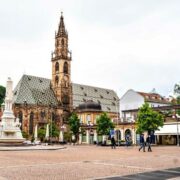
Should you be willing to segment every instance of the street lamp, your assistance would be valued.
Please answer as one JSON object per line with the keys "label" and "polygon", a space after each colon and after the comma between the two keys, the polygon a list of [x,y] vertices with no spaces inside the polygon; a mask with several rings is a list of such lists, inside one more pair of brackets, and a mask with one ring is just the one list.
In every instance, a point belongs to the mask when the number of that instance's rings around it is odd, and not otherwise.
{"label": "street lamp", "polygon": [[173,114],[173,118],[175,118],[177,123],[177,146],[180,146],[179,133],[179,126],[178,119],[179,121],[178,116],[176,113],[174,116]]}

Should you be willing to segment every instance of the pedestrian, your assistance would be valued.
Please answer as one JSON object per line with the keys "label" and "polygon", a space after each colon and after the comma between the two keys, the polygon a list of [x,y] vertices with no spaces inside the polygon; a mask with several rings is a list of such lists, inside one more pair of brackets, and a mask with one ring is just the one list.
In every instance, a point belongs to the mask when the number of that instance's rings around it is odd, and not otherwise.
{"label": "pedestrian", "polygon": [[139,152],[143,147],[143,152],[145,152],[145,145],[144,134],[141,134],[140,137],[140,145]]}
{"label": "pedestrian", "polygon": [[114,136],[112,136],[111,139],[111,148],[113,149],[114,148],[115,149],[116,148],[116,144]]}
{"label": "pedestrian", "polygon": [[125,139],[126,141],[126,146],[128,147],[130,142],[130,138],[128,134]]}
{"label": "pedestrian", "polygon": [[146,139],[147,146],[148,148],[148,152],[152,152],[151,146],[152,140],[150,135],[148,135],[148,137]]}

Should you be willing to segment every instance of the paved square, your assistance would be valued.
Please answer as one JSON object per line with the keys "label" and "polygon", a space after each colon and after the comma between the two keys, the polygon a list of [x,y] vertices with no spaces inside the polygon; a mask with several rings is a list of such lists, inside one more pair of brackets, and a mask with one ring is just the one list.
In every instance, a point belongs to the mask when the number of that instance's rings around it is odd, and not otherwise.
{"label": "paved square", "polygon": [[[101,179],[120,176],[127,177],[132,174],[142,173],[146,172],[159,170],[163,170],[180,167],[180,147],[172,146],[160,146],[152,147],[153,152],[139,152],[137,147],[119,147],[115,149],[111,149],[110,147],[93,146],[74,146],[66,145],[67,149],[56,150],[22,151],[0,151],[0,179],[28,179],[26,180],[35,179],[59,179],[57,180],[65,179],[63,180],[71,179],[69,180],[78,179]],[[176,178],[180,175],[177,172],[180,168],[173,172],[178,174]]]}

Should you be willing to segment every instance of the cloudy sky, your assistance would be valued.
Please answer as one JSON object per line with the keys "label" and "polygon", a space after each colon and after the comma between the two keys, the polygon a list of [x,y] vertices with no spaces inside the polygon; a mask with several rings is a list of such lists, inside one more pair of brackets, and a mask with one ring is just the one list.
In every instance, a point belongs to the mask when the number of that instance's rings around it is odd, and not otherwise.
{"label": "cloudy sky", "polygon": [[174,84],[180,81],[179,77],[180,67],[180,0],[151,0],[147,1],[141,0],[56,0],[0,0],[0,84],[5,86],[7,78],[10,76],[14,82],[14,86],[17,84],[23,74],[26,74],[48,78],[51,78],[51,53],[54,49],[54,34],[57,29],[61,12],[62,10],[64,14],[66,28],[69,33],[69,49],[72,50],[72,82],[101,87],[114,89],[120,97],[129,89],[133,89],[139,91],[149,92],[154,88],[163,95],[167,95],[172,91]]}

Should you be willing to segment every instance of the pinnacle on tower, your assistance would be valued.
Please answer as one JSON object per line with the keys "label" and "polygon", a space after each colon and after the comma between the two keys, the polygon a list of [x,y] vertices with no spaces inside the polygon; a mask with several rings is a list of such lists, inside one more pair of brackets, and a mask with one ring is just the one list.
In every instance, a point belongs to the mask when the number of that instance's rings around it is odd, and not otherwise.
{"label": "pinnacle on tower", "polygon": [[61,14],[59,26],[57,35],[60,36],[67,36],[67,30],[66,32],[64,21],[63,12],[61,12]]}

